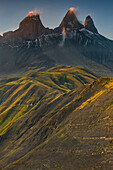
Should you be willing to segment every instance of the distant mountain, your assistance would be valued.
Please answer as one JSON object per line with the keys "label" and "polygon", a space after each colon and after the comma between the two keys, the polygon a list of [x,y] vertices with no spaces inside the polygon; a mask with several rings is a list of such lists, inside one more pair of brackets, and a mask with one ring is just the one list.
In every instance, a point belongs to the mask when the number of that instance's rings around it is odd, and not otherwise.
{"label": "distant mountain", "polygon": [[[67,13],[63,19],[60,25],[54,29],[45,28],[42,23],[40,19],[40,15],[38,14],[33,15],[29,15],[19,24],[19,28],[15,31],[10,31],[4,34],[0,38],[0,73],[8,73],[12,72],[25,70],[29,68],[38,68],[41,66],[43,66],[45,70],[48,68],[57,64],[82,66],[90,69],[93,71],[98,72],[103,75],[112,75],[113,69],[113,41],[106,38],[99,34],[97,28],[95,27],[93,19],[88,15],[85,21],[85,23],[83,26],[78,20],[76,14],[72,7]],[[41,56],[45,56],[42,59]],[[46,61],[48,61],[46,65]]]}

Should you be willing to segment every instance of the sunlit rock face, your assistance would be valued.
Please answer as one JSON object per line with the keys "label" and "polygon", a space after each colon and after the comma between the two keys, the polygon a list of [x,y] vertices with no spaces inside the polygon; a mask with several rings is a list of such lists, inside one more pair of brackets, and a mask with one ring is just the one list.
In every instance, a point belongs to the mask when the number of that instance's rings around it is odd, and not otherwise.
{"label": "sunlit rock face", "polygon": [[40,17],[37,13],[37,15],[34,15],[26,17],[20,24],[19,26],[19,30],[21,33],[23,39],[34,39],[34,38],[43,34],[46,33],[46,29],[43,25],[40,19]]}

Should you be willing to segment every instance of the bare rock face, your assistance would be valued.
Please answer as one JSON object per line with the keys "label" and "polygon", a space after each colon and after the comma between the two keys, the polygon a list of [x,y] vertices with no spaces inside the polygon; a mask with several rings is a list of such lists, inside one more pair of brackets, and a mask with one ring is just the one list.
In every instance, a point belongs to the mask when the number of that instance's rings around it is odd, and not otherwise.
{"label": "bare rock face", "polygon": [[87,16],[85,22],[84,27],[88,30],[94,33],[98,33],[98,32],[94,24],[93,19],[89,16]]}
{"label": "bare rock face", "polygon": [[75,9],[71,8],[70,9],[65,16],[60,25],[60,27],[65,27],[65,28],[68,32],[70,30],[83,28],[83,26],[78,20],[75,13],[74,14],[74,10]]}
{"label": "bare rock face", "polygon": [[21,22],[19,26],[19,30],[21,33],[22,38],[25,39],[32,39],[36,38],[36,37],[46,33],[47,31],[47,30],[43,25],[40,19],[40,16],[38,14],[35,16],[28,16]]}

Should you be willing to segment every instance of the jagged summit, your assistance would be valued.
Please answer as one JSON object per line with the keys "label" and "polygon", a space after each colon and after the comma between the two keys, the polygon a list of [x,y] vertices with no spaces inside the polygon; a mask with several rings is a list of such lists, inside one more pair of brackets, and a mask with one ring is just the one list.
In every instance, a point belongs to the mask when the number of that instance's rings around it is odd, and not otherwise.
{"label": "jagged summit", "polygon": [[81,24],[77,18],[76,8],[70,8],[63,19],[59,27],[55,28],[56,29],[51,29],[44,27],[40,18],[40,13],[36,11],[33,11],[29,12],[28,16],[20,22],[19,27],[18,29],[14,31],[10,31],[3,34],[3,37],[0,37],[0,41],[5,42],[21,42],[26,41],[33,40],[42,35],[51,34],[62,33],[62,31],[65,27],[65,31],[66,33],[75,30],[73,29],[78,29],[78,30],[85,27],[86,29],[95,33],[99,33],[98,32],[91,17],[89,16],[87,16],[84,26]]}
{"label": "jagged summit", "polygon": [[41,13],[36,10],[34,11],[30,11],[28,15],[28,17],[36,16],[40,16]]}
{"label": "jagged summit", "polygon": [[[43,24],[40,18],[40,14],[42,14],[36,11],[32,11],[20,22],[19,27],[18,29],[14,31],[10,31],[3,34],[3,36],[0,36],[0,42],[2,43],[17,44],[21,43],[20,44],[26,41],[33,41],[40,37],[41,36],[51,35],[52,33],[52,37],[56,36],[56,33],[58,37],[59,36],[62,34],[68,35],[68,33],[73,33],[73,29],[74,30],[78,32],[80,30],[81,32],[82,28],[86,28],[82,30],[86,30],[88,30],[94,33],[98,33],[98,31],[95,26],[92,18],[89,16],[86,17],[85,23],[83,26],[80,22],[77,17],[77,10],[74,8],[70,8],[63,19],[60,25],[57,27],[53,29],[46,28]],[[84,38],[83,36],[82,41]],[[46,44],[48,44],[47,42]]]}
{"label": "jagged summit", "polygon": [[89,14],[86,18],[85,22],[84,27],[90,31],[95,33],[99,33],[98,32],[94,24],[94,22],[90,15]]}
{"label": "jagged summit", "polygon": [[60,27],[64,27],[68,30],[71,30],[77,28],[83,28],[83,26],[78,20],[75,13],[75,9],[74,8],[70,8],[69,10],[63,19],[60,25]]}
{"label": "jagged summit", "polygon": [[23,36],[25,37],[23,38],[33,39],[38,36],[42,35],[42,34],[46,33],[46,29],[43,25],[40,19],[40,15],[36,14],[38,15],[34,15],[30,16],[28,15],[19,25],[19,30],[21,31]]}

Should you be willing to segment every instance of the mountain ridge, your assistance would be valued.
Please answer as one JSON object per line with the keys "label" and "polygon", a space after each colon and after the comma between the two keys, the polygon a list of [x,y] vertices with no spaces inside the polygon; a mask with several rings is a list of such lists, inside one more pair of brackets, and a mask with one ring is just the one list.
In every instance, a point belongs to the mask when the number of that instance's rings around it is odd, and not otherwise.
{"label": "mountain ridge", "polygon": [[[58,25],[60,26],[53,29],[45,28],[40,18],[40,14],[38,13],[30,15],[28,13],[28,16],[26,17],[20,22],[19,27],[17,30],[13,31],[9,31],[3,34],[2,39],[2,41],[6,41],[5,42],[9,41],[14,42],[18,41],[21,42],[25,40],[33,40],[37,38],[38,36],[46,34],[58,33],[62,33],[62,27],[66,27],[65,28],[67,32],[76,29],[86,28],[87,30],[87,27],[86,27],[79,22],[76,15],[75,10],[74,8],[70,8],[66,15],[64,17],[60,25]],[[94,23],[91,18],[90,26],[92,26],[94,27]],[[86,20],[85,23],[87,21],[87,17],[86,16]],[[94,33],[98,33],[99,32],[95,32],[94,30]],[[93,31],[93,29],[91,30]],[[20,35],[20,39],[19,37]]]}
{"label": "mountain ridge", "polygon": [[113,72],[113,41],[106,38],[99,34],[97,30],[91,17],[86,18],[85,27],[78,20],[73,8],[71,8],[64,17],[59,27],[53,29],[45,28],[42,23],[40,19],[40,15],[38,14],[27,16],[20,24],[19,29],[13,32],[11,31],[4,34],[2,38],[0,38],[0,71],[2,75],[2,73],[24,71],[30,68],[32,69],[35,68],[45,67],[45,70],[52,66],[57,65],[76,65],[85,67],[95,72],[99,72],[102,75],[107,75],[106,72],[111,76]]}

